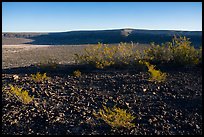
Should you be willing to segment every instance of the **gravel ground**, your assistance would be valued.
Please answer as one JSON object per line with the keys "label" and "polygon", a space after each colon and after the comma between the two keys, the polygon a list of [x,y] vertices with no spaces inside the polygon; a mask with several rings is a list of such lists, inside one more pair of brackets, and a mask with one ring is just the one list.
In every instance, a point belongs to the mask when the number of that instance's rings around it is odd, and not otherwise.
{"label": "gravel ground", "polygon": [[[32,45],[22,44],[20,45],[3,45],[2,48],[2,68],[4,69],[8,68],[21,67],[29,66],[33,64],[36,64],[42,62],[50,61],[54,61],[59,64],[73,64],[74,62],[74,54],[81,54],[84,52],[84,48],[90,45],[57,45],[53,46],[49,45]],[[136,48],[140,50],[142,50],[148,46],[149,45],[141,44],[139,45],[135,45]]]}
{"label": "gravel ground", "polygon": [[26,43],[34,41],[32,39],[20,38],[2,38],[2,44],[5,45],[14,45]]}
{"label": "gravel ground", "polygon": [[45,62],[49,60],[53,60],[60,64],[69,64],[73,62],[74,60],[74,54],[76,53],[80,53],[84,50],[81,50],[86,47],[86,45],[82,46],[70,46],[72,45],[66,46],[60,46],[40,45],[3,45],[2,52],[2,67],[3,69],[8,68],[21,67],[28,66],[32,64],[40,63],[41,62]]}
{"label": "gravel ground", "polygon": [[[97,70],[83,66],[67,65],[60,65],[54,70],[43,70],[27,64],[27,67],[21,67],[17,64],[18,68],[11,67],[6,69],[7,64],[3,67],[2,80],[2,134],[10,134],[19,135],[24,134],[47,135],[127,135],[202,135],[202,67],[195,67],[179,69],[163,69],[167,74],[167,81],[163,83],[156,83],[148,81],[149,76],[147,72],[130,69],[116,70]],[[132,122],[137,126],[131,129],[119,128],[112,128],[101,119],[96,119],[93,114],[94,111],[98,112],[102,105],[109,107],[113,107],[115,105],[120,108],[125,109],[130,113],[136,117]],[[16,100],[15,96],[10,96],[6,93],[9,89],[8,84],[15,85],[29,91],[29,95],[34,95],[34,101],[30,104],[26,105]],[[34,82],[29,75],[38,71],[46,72],[50,79],[39,83]],[[82,77],[73,77],[72,72],[78,68],[82,73]],[[45,51],[41,47],[41,53],[50,50],[48,47]],[[3,48],[3,62],[6,54]],[[28,54],[34,51],[26,51],[22,51]],[[25,57],[29,59],[29,54]],[[15,74],[18,78],[14,79]]]}

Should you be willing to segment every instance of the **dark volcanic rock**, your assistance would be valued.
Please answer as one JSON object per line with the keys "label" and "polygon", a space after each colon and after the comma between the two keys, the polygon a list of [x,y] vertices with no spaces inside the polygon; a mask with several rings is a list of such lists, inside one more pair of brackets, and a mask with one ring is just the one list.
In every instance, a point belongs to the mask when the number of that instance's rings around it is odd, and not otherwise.
{"label": "dark volcanic rock", "polygon": [[[49,80],[39,83],[33,82],[29,74],[15,74],[18,76],[18,80],[14,80],[13,74],[2,74],[2,85],[3,89],[2,96],[2,134],[13,134],[58,135],[143,135],[202,135],[202,83],[201,68],[191,68],[179,71],[175,70],[167,70],[168,77],[166,82],[156,84],[153,82],[148,81],[148,76],[147,72],[140,72],[132,70],[110,71],[108,70],[104,71],[96,70],[88,72],[84,71],[81,77],[77,78],[68,73],[56,75],[52,73],[46,73],[50,78]],[[101,119],[97,119],[93,114],[94,111],[98,111],[103,105],[110,107],[116,106],[125,109],[137,118],[132,121],[135,123],[136,127],[129,129],[121,128],[113,129]],[[34,101],[30,104],[26,105],[21,103],[13,96],[8,94],[9,90],[8,84],[16,85],[30,92],[29,95],[34,95]]]}

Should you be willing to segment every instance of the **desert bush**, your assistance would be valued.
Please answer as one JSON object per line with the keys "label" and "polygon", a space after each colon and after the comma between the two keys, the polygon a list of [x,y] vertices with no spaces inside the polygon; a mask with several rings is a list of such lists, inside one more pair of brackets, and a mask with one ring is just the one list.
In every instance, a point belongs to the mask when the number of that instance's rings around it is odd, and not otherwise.
{"label": "desert bush", "polygon": [[159,64],[168,63],[173,60],[172,48],[172,44],[169,42],[166,43],[161,45],[155,45],[154,41],[153,43],[150,44],[150,48],[149,48],[145,50],[144,51],[144,58],[142,58],[150,62],[155,64]]}
{"label": "desert bush", "polygon": [[106,44],[97,43],[99,44],[96,46],[91,46],[85,49],[85,54],[81,55],[76,54],[76,62],[84,64],[89,64],[93,65],[97,68],[101,68],[101,69],[105,67],[112,66],[132,65],[136,62],[134,61],[139,59],[140,53],[137,51],[135,51],[133,45],[128,44],[124,43],[121,43],[117,46],[110,46]]}
{"label": "desert bush", "polygon": [[24,90],[21,89],[23,88],[18,88],[17,86],[9,85],[10,87],[10,92],[16,96],[18,100],[20,100],[22,103],[27,104],[28,104],[33,100],[34,96],[30,97],[28,94],[28,91]]}
{"label": "desert bush", "polygon": [[173,40],[173,60],[174,58],[173,62],[176,64],[181,65],[195,65],[199,63],[199,58],[202,58],[202,56],[203,55],[199,54],[199,50],[194,48],[195,47],[191,46],[191,41],[190,43],[189,38],[184,37],[180,37],[178,38],[175,36]]}
{"label": "desert bush", "polygon": [[80,56],[77,54],[76,53],[77,59],[77,61],[80,63],[89,64],[93,65],[97,68],[104,68],[105,66],[109,66],[113,64],[114,64],[113,59],[113,54],[115,53],[116,49],[117,48],[110,48],[106,45],[104,45],[100,43],[99,42],[97,46],[91,46],[85,49],[85,54]]}
{"label": "desert bush", "polygon": [[46,60],[45,58],[43,62],[42,60],[41,62],[37,64],[38,67],[42,69],[56,69],[58,64],[56,60],[56,59],[55,59],[50,58]]}
{"label": "desert bush", "polygon": [[160,45],[157,45],[153,43],[151,43],[150,48],[147,49],[142,52],[139,52],[132,44],[122,43],[116,46],[111,46],[104,44],[99,43],[98,45],[91,46],[86,48],[85,50],[85,54],[81,55],[76,54],[76,62],[82,64],[89,64],[93,65],[97,68],[102,68],[100,69],[110,66],[129,66],[138,67],[139,65],[139,60],[146,60],[146,61],[151,63],[152,64],[168,64],[172,65],[177,66],[196,65],[202,62],[202,48],[200,49],[196,49],[192,46],[190,40],[189,42],[189,38],[183,37],[178,37],[174,36],[172,40],[172,42],[167,42]]}
{"label": "desert bush", "polygon": [[174,36],[172,40],[172,42],[167,42],[161,45],[156,45],[153,43],[152,43],[150,48],[144,51],[145,56],[144,60],[145,59],[149,62],[153,63],[154,64],[160,64],[167,63],[180,66],[195,65],[201,62],[202,60],[202,54],[200,54],[202,51],[202,47],[199,51],[199,49],[196,49],[192,46],[190,40],[189,42],[189,38],[183,37],[178,37]]}
{"label": "desert bush", "polygon": [[127,111],[119,108],[118,109],[115,105],[112,109],[105,107],[107,106],[103,106],[103,109],[100,109],[98,113],[93,113],[95,117],[99,119],[99,118],[103,120],[112,127],[115,128],[121,127],[130,128],[134,127],[136,126],[132,123],[131,122],[131,121],[136,118],[135,117],[131,115],[132,114],[125,112]]}
{"label": "desert bush", "polygon": [[155,67],[155,65],[151,65],[149,62],[143,61],[139,61],[140,63],[146,65],[148,69],[149,74],[150,72],[150,76],[149,80],[151,81],[160,82],[164,82],[166,79],[166,75],[167,77],[166,73],[161,72],[160,70],[156,70]]}
{"label": "desert bush", "polygon": [[199,64],[198,62],[198,64],[202,65],[202,46],[201,46],[198,51]]}
{"label": "desert bush", "polygon": [[45,74],[47,73],[41,74],[38,72],[35,74],[31,74],[32,80],[37,81],[35,82],[40,82],[48,79],[47,75]]}
{"label": "desert bush", "polygon": [[76,77],[80,77],[81,76],[81,72],[78,70],[77,70],[73,72],[73,75]]}

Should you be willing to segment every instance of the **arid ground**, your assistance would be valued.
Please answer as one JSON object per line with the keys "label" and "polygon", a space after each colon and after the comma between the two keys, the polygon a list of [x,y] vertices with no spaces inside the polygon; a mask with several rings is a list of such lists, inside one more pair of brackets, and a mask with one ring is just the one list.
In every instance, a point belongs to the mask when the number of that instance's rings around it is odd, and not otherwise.
{"label": "arid ground", "polygon": [[[3,45],[2,52],[2,104],[2,134],[17,135],[27,134],[40,135],[132,135],[202,135],[202,68],[198,67],[175,69],[168,68],[161,70],[167,73],[167,80],[163,83],[155,83],[148,80],[148,75],[147,71],[139,71],[134,69],[106,70],[98,70],[90,67],[73,65],[75,53],[82,54],[84,48],[89,45],[73,46],[58,46],[36,45]],[[136,126],[129,129],[121,127],[119,128],[113,128],[101,119],[97,119],[92,112],[98,112],[104,105],[110,108],[115,106],[126,110],[136,118],[132,121]],[[18,86],[28,91],[30,96],[35,96],[31,104],[24,104],[15,98],[17,97],[7,93],[10,92],[9,84]],[[39,72],[46,72],[49,79],[41,82],[37,82],[33,81],[30,75]],[[56,68],[44,69],[38,68],[35,64],[48,61],[53,60],[58,63]],[[73,76],[73,71],[78,69],[82,72],[81,77],[77,77]],[[137,49],[142,49],[146,46],[138,46]]]}

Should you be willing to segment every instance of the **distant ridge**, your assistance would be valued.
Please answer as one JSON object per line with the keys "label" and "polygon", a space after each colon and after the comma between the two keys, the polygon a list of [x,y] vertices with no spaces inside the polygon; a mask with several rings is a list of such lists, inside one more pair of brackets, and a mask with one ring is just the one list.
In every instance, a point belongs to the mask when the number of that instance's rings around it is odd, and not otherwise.
{"label": "distant ridge", "polygon": [[150,42],[154,42],[160,44],[171,40],[174,35],[181,36],[185,36],[189,38],[194,46],[199,47],[197,46],[201,46],[202,42],[202,31],[189,31],[167,30],[150,30],[140,29],[124,28],[124,29],[102,30],[89,30],[75,31],[46,33],[30,32],[10,32],[3,32],[2,35],[2,44],[7,44],[6,39],[29,39],[32,41],[23,43],[24,44],[48,45],[66,45],[87,44],[95,44],[99,42],[110,44],[114,43],[125,42],[138,42],[142,44],[149,44]]}

